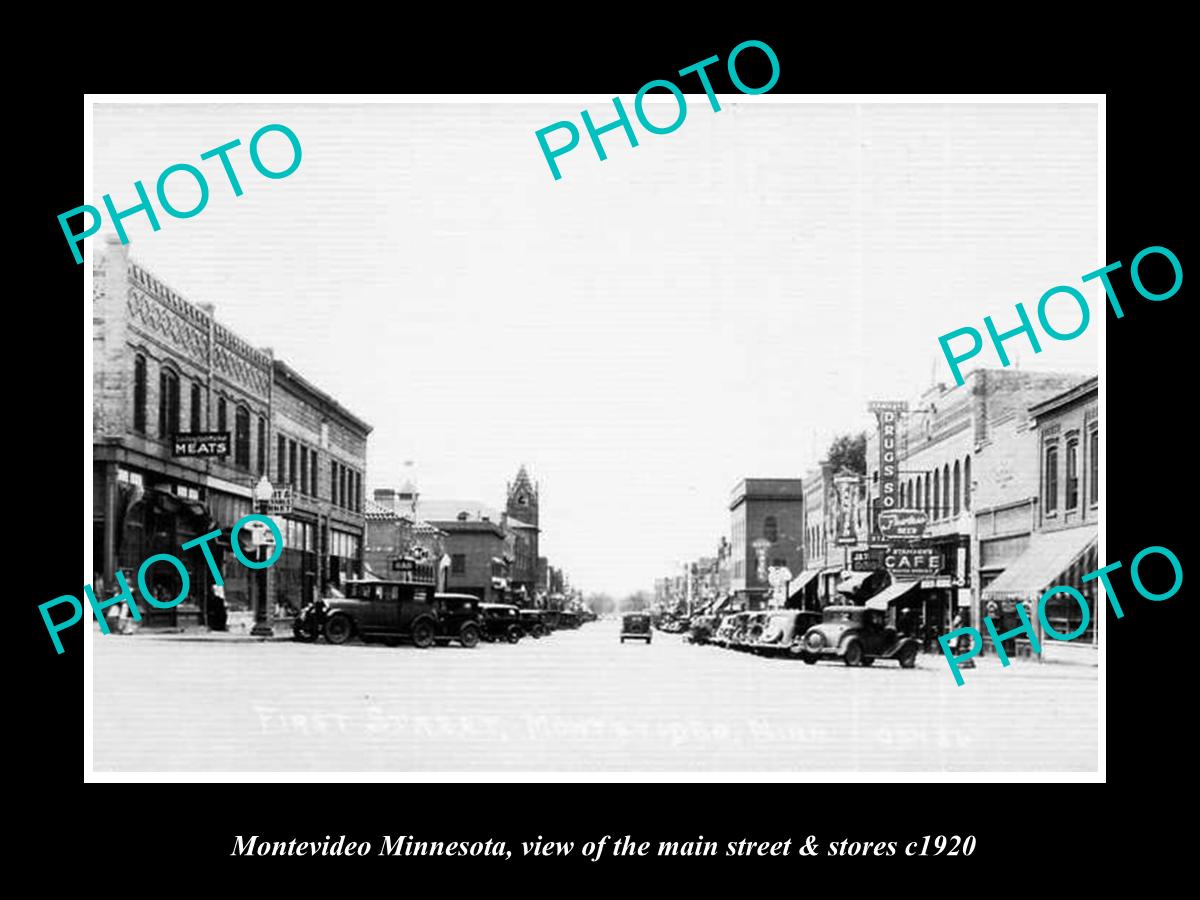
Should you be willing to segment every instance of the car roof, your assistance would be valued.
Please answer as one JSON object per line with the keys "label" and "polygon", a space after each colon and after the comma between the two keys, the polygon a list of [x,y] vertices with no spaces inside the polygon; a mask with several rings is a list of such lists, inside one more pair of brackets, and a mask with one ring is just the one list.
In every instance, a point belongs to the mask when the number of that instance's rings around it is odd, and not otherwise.
{"label": "car roof", "polygon": [[866,609],[866,606],[848,605],[831,605],[824,608],[821,612],[847,612],[860,611]]}
{"label": "car roof", "polygon": [[450,593],[435,593],[435,599],[447,599],[479,601],[478,597],[472,594]]}

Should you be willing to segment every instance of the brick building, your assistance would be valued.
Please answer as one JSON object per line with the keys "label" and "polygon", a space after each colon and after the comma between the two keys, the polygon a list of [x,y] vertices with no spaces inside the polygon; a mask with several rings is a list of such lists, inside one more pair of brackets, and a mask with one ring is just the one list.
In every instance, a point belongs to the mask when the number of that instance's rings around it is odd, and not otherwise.
{"label": "brick building", "polygon": [[509,568],[511,564],[513,538],[500,523],[484,518],[472,518],[463,510],[456,519],[447,521],[434,521],[430,523],[444,533],[445,552],[450,560],[446,589],[452,592],[473,594],[486,602],[509,602]]}
{"label": "brick building", "polygon": [[[205,622],[213,578],[199,548],[181,551],[182,543],[220,527],[223,537],[210,545],[224,574],[226,604],[230,610],[249,609],[251,603],[249,570],[234,561],[227,538],[232,524],[252,510],[252,487],[269,468],[273,363],[271,352],[257,349],[215,320],[214,306],[192,304],[128,257],[128,248],[112,236],[95,254],[93,277],[93,584],[99,596],[109,596],[116,587],[114,572],[122,569],[132,586],[141,563],[152,554],[169,553],[183,560],[188,570],[190,589],[185,599],[169,611],[141,605],[145,624],[193,624]],[[180,433],[228,432],[227,455],[192,456]],[[172,567],[160,563],[147,574],[151,590],[174,600],[182,584]]]}
{"label": "brick building", "polygon": [[[1097,581],[1083,583],[1081,576],[1098,568],[1099,464],[1098,380],[1094,376],[1066,391],[1031,406],[1028,411],[1033,431],[1027,453],[1037,477],[1034,496],[1027,507],[1029,532],[1010,548],[1002,573],[987,571],[982,586],[983,611],[1010,628],[1020,624],[1014,604],[1024,603],[1046,659],[1081,659],[1095,664],[1097,648]],[[1057,633],[1070,634],[1081,628],[1079,636],[1067,642],[1047,638],[1037,613],[1037,603],[1047,589],[1058,584],[1073,586],[1085,596],[1089,609],[1086,627],[1077,601],[1069,595],[1058,594],[1046,601],[1046,619]],[[1016,639],[1022,646],[1029,647],[1026,638]]]}
{"label": "brick building", "polygon": [[[732,493],[729,508],[731,512],[731,563],[730,588],[751,609],[765,605],[769,587],[766,577],[769,567],[787,567],[794,573],[801,571],[804,520],[803,511],[804,497],[800,478],[745,478],[738,482]],[[755,541],[766,541],[761,566]]]}
{"label": "brick building", "polygon": [[[798,571],[788,587],[789,607],[816,610],[832,603],[843,602],[843,592],[854,593],[872,585],[865,585],[866,578],[852,572],[851,561],[854,551],[865,547],[868,534],[866,487],[863,477],[847,471],[835,473],[829,461],[822,461],[802,479],[804,496],[803,569]],[[851,519],[849,530],[856,538],[856,544],[838,543],[839,533],[846,531],[845,516]],[[840,489],[838,478],[855,477],[855,482],[847,492]]]}
{"label": "brick building", "polygon": [[365,538],[364,565],[371,574],[384,579],[395,579],[401,576],[405,558],[422,561],[439,571],[446,553],[445,533],[429,523],[417,519],[414,512],[415,488],[407,485],[398,491],[388,488],[374,490],[374,499],[365,501],[366,534]]}
{"label": "brick building", "polygon": [[274,387],[270,411],[275,454],[271,477],[274,487],[290,491],[293,511],[278,516],[284,535],[285,552],[276,564],[273,595],[280,609],[297,610],[343,579],[362,575],[362,550],[365,531],[363,485],[365,476],[367,439],[372,428],[281,360],[274,360]]}
{"label": "brick building", "polygon": [[[949,388],[939,383],[931,387],[900,417],[898,448],[900,508],[924,511],[929,519],[923,546],[937,553],[943,563],[940,573],[909,582],[910,592],[893,599],[909,608],[926,638],[947,631],[956,611],[963,609],[972,624],[979,623],[979,586],[997,577],[1018,554],[1030,535],[1037,492],[1037,457],[1028,408],[1082,382],[1086,375],[979,368],[969,373],[963,385]],[[877,432],[870,430],[867,451],[869,497],[873,502],[879,494],[879,452]]]}

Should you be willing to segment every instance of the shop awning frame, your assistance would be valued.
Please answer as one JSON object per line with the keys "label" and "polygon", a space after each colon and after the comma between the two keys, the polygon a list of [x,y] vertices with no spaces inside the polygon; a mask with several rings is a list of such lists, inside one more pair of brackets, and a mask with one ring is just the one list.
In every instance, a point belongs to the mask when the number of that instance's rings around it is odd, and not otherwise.
{"label": "shop awning frame", "polygon": [[868,609],[879,610],[887,610],[890,604],[899,599],[914,589],[919,588],[921,584],[920,580],[908,580],[904,581],[896,581],[888,587],[869,599],[865,604]]}
{"label": "shop awning frame", "polygon": [[1035,533],[1026,551],[1012,563],[989,585],[981,591],[984,599],[1010,601],[1037,601],[1053,584],[1062,583],[1062,576],[1097,543],[1097,530],[1095,526],[1082,526],[1063,530]]}
{"label": "shop awning frame", "polygon": [[787,595],[789,600],[805,589],[807,585],[817,578],[822,572],[822,568],[813,568],[804,570],[789,582]]}

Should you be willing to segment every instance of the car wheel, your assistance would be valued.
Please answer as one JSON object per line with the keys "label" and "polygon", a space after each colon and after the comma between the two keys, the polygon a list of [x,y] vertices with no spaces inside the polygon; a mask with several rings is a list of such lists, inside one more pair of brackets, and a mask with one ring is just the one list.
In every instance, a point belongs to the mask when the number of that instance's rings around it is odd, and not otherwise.
{"label": "car wheel", "polygon": [[434,644],[436,636],[436,630],[433,623],[427,619],[423,619],[413,624],[411,633],[413,644],[419,648],[428,648]]}
{"label": "car wheel", "polygon": [[532,634],[536,638],[540,638],[546,635],[546,630],[543,625],[538,625],[534,627]]}
{"label": "car wheel", "polygon": [[863,663],[863,653],[861,645],[857,640],[851,640],[847,645],[844,655],[844,660],[847,666],[852,667],[860,667]]}
{"label": "car wheel", "polygon": [[522,635],[520,630],[515,627],[511,627],[507,632],[506,636],[507,640],[510,644],[514,644],[518,643]]}
{"label": "car wheel", "polygon": [[901,667],[910,669],[915,667],[917,655],[917,648],[914,646],[909,646],[902,651],[899,657],[899,663]]}
{"label": "car wheel", "polygon": [[343,644],[351,638],[354,630],[352,620],[347,615],[334,615],[325,624],[324,631],[327,641],[332,644]]}
{"label": "car wheel", "polygon": [[319,635],[315,626],[309,623],[298,623],[294,627],[294,637],[297,641],[306,642],[312,642],[316,640]]}
{"label": "car wheel", "polygon": [[806,655],[801,657],[805,663],[809,665],[815,665],[818,660],[814,657]]}
{"label": "car wheel", "polygon": [[625,642],[625,638],[623,635],[620,639],[621,644],[624,644]]}
{"label": "car wheel", "polygon": [[462,646],[466,648],[474,648],[480,642],[480,632],[478,627],[472,623],[468,623],[463,625],[459,632],[459,640]]}
{"label": "car wheel", "polygon": [[864,656],[862,660],[862,666],[868,666],[872,665],[875,660],[875,657]]}

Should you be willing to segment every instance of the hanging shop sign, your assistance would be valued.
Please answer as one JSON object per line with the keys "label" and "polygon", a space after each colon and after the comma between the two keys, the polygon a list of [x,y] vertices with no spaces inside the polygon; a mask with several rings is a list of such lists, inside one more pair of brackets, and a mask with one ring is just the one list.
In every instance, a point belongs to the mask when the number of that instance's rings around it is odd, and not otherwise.
{"label": "hanging shop sign", "polygon": [[858,475],[839,475],[834,478],[834,502],[835,543],[840,546],[850,546],[858,543],[855,527],[856,513],[856,502],[860,480]]}
{"label": "hanging shop sign", "polygon": [[879,508],[881,512],[897,508],[899,504],[898,449],[898,426],[900,414],[908,410],[907,401],[873,401],[868,404],[868,411],[876,415],[878,424],[880,456],[879,463]]}

